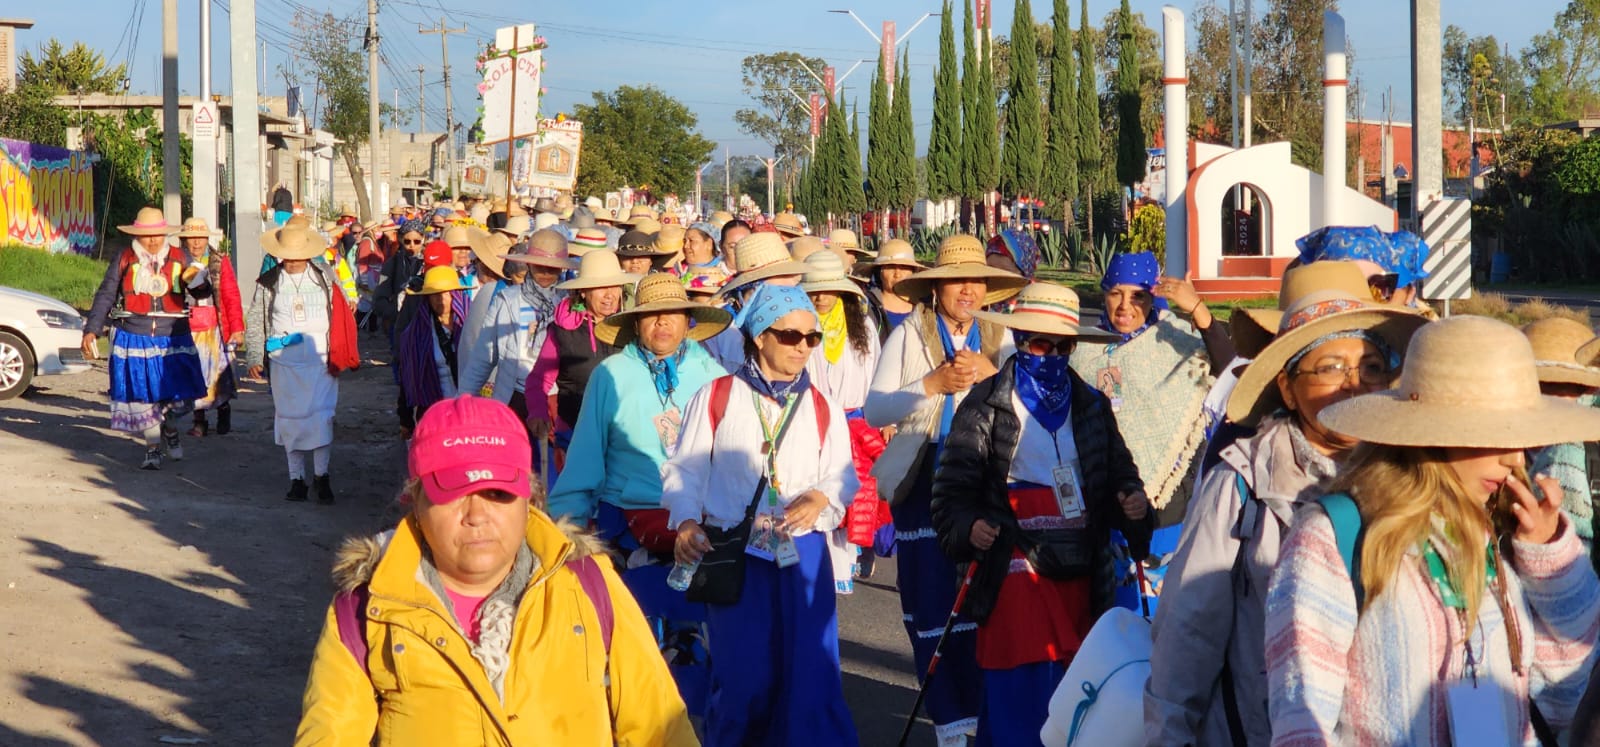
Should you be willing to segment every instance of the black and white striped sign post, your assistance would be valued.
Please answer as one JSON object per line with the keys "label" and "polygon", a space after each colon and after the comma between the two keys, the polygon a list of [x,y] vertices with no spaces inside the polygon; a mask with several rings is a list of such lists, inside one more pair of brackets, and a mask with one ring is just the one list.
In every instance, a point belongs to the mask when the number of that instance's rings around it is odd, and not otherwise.
{"label": "black and white striped sign post", "polygon": [[1468,299],[1472,292],[1471,257],[1471,201],[1467,199],[1447,198],[1434,201],[1424,207],[1421,224],[1421,236],[1431,250],[1423,268],[1429,273],[1422,285],[1422,297],[1427,300],[1444,301],[1447,316],[1450,301]]}

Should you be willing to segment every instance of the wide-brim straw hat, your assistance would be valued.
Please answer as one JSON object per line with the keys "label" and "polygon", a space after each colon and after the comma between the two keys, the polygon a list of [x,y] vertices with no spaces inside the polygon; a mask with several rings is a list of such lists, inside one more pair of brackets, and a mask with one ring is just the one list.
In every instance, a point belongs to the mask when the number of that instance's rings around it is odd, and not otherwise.
{"label": "wide-brim straw hat", "polygon": [[856,233],[850,230],[841,228],[831,231],[828,238],[828,246],[837,251],[845,252],[863,258],[871,258],[875,253],[862,247]]}
{"label": "wide-brim straw hat", "polygon": [[819,238],[812,236],[801,236],[789,242],[788,247],[792,258],[797,261],[804,262],[815,253],[827,251],[828,247]]}
{"label": "wide-brim straw hat", "polygon": [[1284,407],[1276,377],[1296,355],[1325,336],[1340,332],[1367,332],[1379,337],[1404,363],[1408,346],[1414,334],[1429,322],[1426,318],[1410,310],[1368,303],[1342,289],[1314,291],[1296,301],[1284,314],[1278,333],[1256,356],[1241,375],[1227,402],[1226,413],[1229,420],[1247,427],[1254,426],[1263,417]]}
{"label": "wide-brim straw hat", "polygon": [[1541,395],[1535,358],[1529,341],[1515,328],[1492,318],[1462,315],[1429,324],[1416,333],[1397,388],[1359,396],[1322,409],[1318,419],[1331,430],[1365,442],[1401,446],[1500,449],[1526,449],[1555,444],[1600,440],[1600,410],[1561,398]]}
{"label": "wide-brim straw hat", "polygon": [[847,265],[836,252],[824,250],[815,252],[805,258],[804,263],[808,269],[802,278],[801,288],[807,293],[832,292],[853,294],[858,296],[866,297],[858,284],[849,278]]}
{"label": "wide-brim straw hat", "polygon": [[654,234],[635,229],[626,232],[619,238],[616,253],[618,257],[626,258],[641,257],[662,258],[670,256],[673,252],[657,246]]}
{"label": "wide-brim straw hat", "polygon": [[573,269],[577,264],[568,256],[568,243],[560,233],[550,229],[542,229],[534,233],[525,243],[525,251],[521,253],[501,254],[500,258],[507,261],[562,270]]}
{"label": "wide-brim straw hat", "polygon": [[523,236],[532,232],[532,223],[528,216],[524,214],[522,215],[514,215],[508,217],[505,225],[494,230],[498,232],[504,233],[519,239]]}
{"label": "wide-brim straw hat", "polygon": [[631,230],[638,231],[649,234],[654,234],[659,233],[663,226],[659,221],[653,218],[640,218],[629,224]]}
{"label": "wide-brim straw hat", "polygon": [[429,295],[460,290],[464,289],[459,275],[453,267],[447,265],[431,267],[424,273],[422,286],[416,290],[408,289],[404,292],[409,295]]}
{"label": "wide-brim straw hat", "polygon": [[170,234],[174,238],[182,239],[187,238],[202,238],[215,239],[224,235],[219,231],[212,231],[204,219],[197,217],[191,217],[184,222],[179,230]]}
{"label": "wide-brim straw hat", "polygon": [[473,227],[459,224],[452,224],[444,230],[441,237],[446,244],[453,248],[471,247],[473,236],[486,233]]}
{"label": "wide-brim straw hat", "polygon": [[1283,317],[1283,311],[1300,299],[1314,292],[1329,290],[1339,290],[1361,300],[1370,296],[1364,273],[1356,263],[1351,261],[1321,261],[1288,269],[1281,282],[1277,309],[1244,309],[1236,312],[1229,323],[1230,333],[1238,356],[1251,360],[1276,336]]}
{"label": "wide-brim straw hat", "polygon": [[134,236],[147,236],[166,235],[174,228],[167,222],[161,209],[153,207],[144,207],[138,211],[132,224],[118,226],[118,230],[126,234]]}
{"label": "wide-brim straw hat", "polygon": [[691,300],[678,277],[663,273],[647,276],[638,283],[635,293],[635,307],[607,317],[595,325],[594,332],[596,337],[609,344],[620,347],[632,342],[636,336],[635,319],[642,315],[678,311],[687,313],[695,322],[688,331],[688,339],[703,341],[723,331],[732,321],[732,315],[725,310]]}
{"label": "wide-brim straw hat", "polygon": [[622,271],[616,253],[609,250],[600,249],[587,252],[579,261],[577,276],[571,279],[557,284],[555,288],[559,290],[581,290],[632,285],[638,282],[641,276]]}
{"label": "wide-brim straw hat", "polygon": [[798,216],[791,212],[780,212],[772,218],[772,226],[781,234],[786,234],[794,236],[800,236],[805,234],[805,229]]}
{"label": "wide-brim straw hat", "polygon": [[630,210],[627,216],[622,218],[618,218],[613,221],[618,225],[626,227],[633,226],[640,220],[645,219],[656,220],[656,214],[654,210],[645,205],[634,205]]}
{"label": "wide-brim straw hat", "polygon": [[559,212],[555,202],[552,198],[544,197],[536,200],[533,206],[533,211],[537,213],[554,213]]}
{"label": "wide-brim straw hat", "polygon": [[719,296],[726,295],[749,284],[781,276],[792,275],[804,275],[809,269],[805,263],[794,260],[779,234],[767,232],[755,232],[739,240],[734,248],[734,265],[742,269],[731,277],[718,292]]}
{"label": "wide-brim straw hat", "polygon": [[616,217],[610,209],[602,206],[592,209],[594,220],[598,223],[616,223]]}
{"label": "wide-brim straw hat", "polygon": [[725,210],[716,210],[709,217],[709,222],[720,229],[724,227],[726,223],[730,222],[735,219],[733,214]]}
{"label": "wide-brim straw hat", "polygon": [[957,234],[945,239],[941,244],[933,268],[918,272],[900,281],[893,290],[898,295],[908,298],[921,298],[930,294],[936,282],[946,280],[984,280],[988,288],[983,304],[990,305],[1004,301],[1016,295],[1029,281],[1021,275],[992,267],[986,263],[984,245],[973,235]]}
{"label": "wide-brim straw hat", "polygon": [[654,244],[660,250],[666,251],[673,255],[677,255],[681,253],[684,247],[687,230],[683,226],[667,224],[661,227],[656,233]]}
{"label": "wide-brim straw hat", "polygon": [[1072,289],[1052,283],[1040,281],[1028,284],[1016,294],[1014,305],[1009,312],[973,311],[973,317],[1012,329],[1035,334],[1072,337],[1085,342],[1106,343],[1119,341],[1121,336],[1081,324],[1081,305],[1079,297]]}
{"label": "wide-brim straw hat", "polygon": [[873,268],[892,266],[906,267],[915,270],[927,270],[927,266],[919,262],[915,256],[915,249],[909,242],[902,239],[890,239],[881,245],[877,254],[870,263]]}
{"label": "wide-brim straw hat", "polygon": [[1580,356],[1580,351],[1596,340],[1593,330],[1584,324],[1568,318],[1552,317],[1530,323],[1521,329],[1533,350],[1538,370],[1538,377],[1541,383],[1570,384],[1588,387],[1600,387],[1600,369],[1593,366],[1595,358],[1592,354],[1586,358]]}
{"label": "wide-brim straw hat", "polygon": [[606,234],[597,228],[578,229],[569,245],[569,252],[571,256],[581,257],[591,251],[607,249],[608,245]]}
{"label": "wide-brim straw hat", "polygon": [[328,247],[322,236],[307,226],[285,226],[263,234],[259,239],[263,252],[281,261],[310,260],[322,255]]}
{"label": "wide-brim straw hat", "polygon": [[505,261],[501,256],[513,246],[514,242],[512,238],[502,233],[491,233],[473,230],[468,235],[468,245],[476,258],[497,275],[505,277]]}

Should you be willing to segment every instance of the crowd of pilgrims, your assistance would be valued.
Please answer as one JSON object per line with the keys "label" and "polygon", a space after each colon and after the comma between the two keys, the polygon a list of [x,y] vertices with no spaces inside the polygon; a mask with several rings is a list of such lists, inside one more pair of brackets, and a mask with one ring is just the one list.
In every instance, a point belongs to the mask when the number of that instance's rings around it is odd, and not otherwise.
{"label": "crowd of pilgrims", "polygon": [[[927,264],[900,238],[867,245],[848,229],[813,237],[792,212],[745,220],[720,212],[695,223],[639,204],[620,217],[597,203],[542,199],[529,211],[500,200],[314,226],[296,217],[261,238],[268,257],[247,312],[202,223],[169,230],[157,210],[122,228],[135,242],[107,272],[85,338],[112,324],[112,424],[146,439],[146,469],[180,457],[178,418],[194,412],[191,436],[227,431],[234,345],[249,376],[269,376],[292,502],[316,498],[333,503],[329,459],[339,375],[359,362],[356,327],[391,353],[397,425],[408,446],[407,519],[392,532],[346,545],[335,572],[341,588],[316,651],[298,742],[361,743],[417,719],[431,743],[855,745],[859,741],[841,683],[836,599],[891,557],[923,708],[940,744],[1355,745],[1586,744],[1600,739],[1600,693],[1587,692],[1600,622],[1591,480],[1600,466],[1600,341],[1585,323],[1554,317],[1518,329],[1484,317],[1439,318],[1419,297],[1428,248],[1412,234],[1331,226],[1302,238],[1273,309],[1241,309],[1224,324],[1185,279],[1164,276],[1154,254],[1115,254],[1101,277],[1102,309],[1084,311],[1073,289],[1039,278],[1040,250],[1027,232],[949,236]],[[600,675],[556,671],[527,657],[557,644],[513,624],[529,616],[602,628]],[[458,555],[448,532],[526,501],[505,552]],[[460,639],[453,669],[410,668],[400,630],[441,657]],[[1149,619],[1129,643],[1086,644],[1094,630]],[[398,622],[415,609],[448,610],[425,627]],[[534,595],[542,579],[562,579],[566,596]],[[529,693],[559,693],[560,713]]]}

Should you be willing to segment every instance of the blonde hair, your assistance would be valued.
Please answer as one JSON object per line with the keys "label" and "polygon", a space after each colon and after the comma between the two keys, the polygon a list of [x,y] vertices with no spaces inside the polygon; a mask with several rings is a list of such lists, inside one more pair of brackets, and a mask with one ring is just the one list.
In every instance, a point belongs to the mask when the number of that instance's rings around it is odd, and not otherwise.
{"label": "blonde hair", "polygon": [[1433,515],[1441,518],[1446,526],[1448,547],[1438,548],[1452,584],[1465,603],[1467,636],[1477,621],[1486,586],[1487,547],[1482,538],[1493,535],[1493,527],[1489,510],[1470,495],[1446,460],[1443,449],[1393,446],[1365,443],[1356,448],[1331,486],[1331,491],[1349,493],[1359,508],[1365,533],[1360,551],[1360,581],[1365,590],[1364,609],[1393,584],[1403,556],[1430,537]]}

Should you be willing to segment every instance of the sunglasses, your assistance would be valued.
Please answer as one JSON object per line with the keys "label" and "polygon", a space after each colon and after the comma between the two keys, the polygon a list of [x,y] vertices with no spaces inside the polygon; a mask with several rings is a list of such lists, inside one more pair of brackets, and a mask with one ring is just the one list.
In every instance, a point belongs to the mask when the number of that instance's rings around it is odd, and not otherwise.
{"label": "sunglasses", "polygon": [[1389,302],[1398,289],[1398,274],[1394,273],[1376,274],[1367,277],[1366,281],[1371,295],[1374,300],[1381,302]]}
{"label": "sunglasses", "polygon": [[814,348],[820,345],[823,340],[823,333],[819,331],[801,332],[797,330],[770,328],[765,332],[770,334],[781,344],[787,346],[799,346],[802,342],[806,343],[807,347]]}
{"label": "sunglasses", "polygon": [[1064,356],[1070,355],[1074,350],[1076,341],[1072,338],[1058,339],[1046,337],[1032,337],[1022,343],[1021,348],[1029,354],[1038,356],[1054,354]]}
{"label": "sunglasses", "polygon": [[406,239],[401,242],[406,245],[420,245],[424,243],[421,239],[412,240],[410,239]]}

